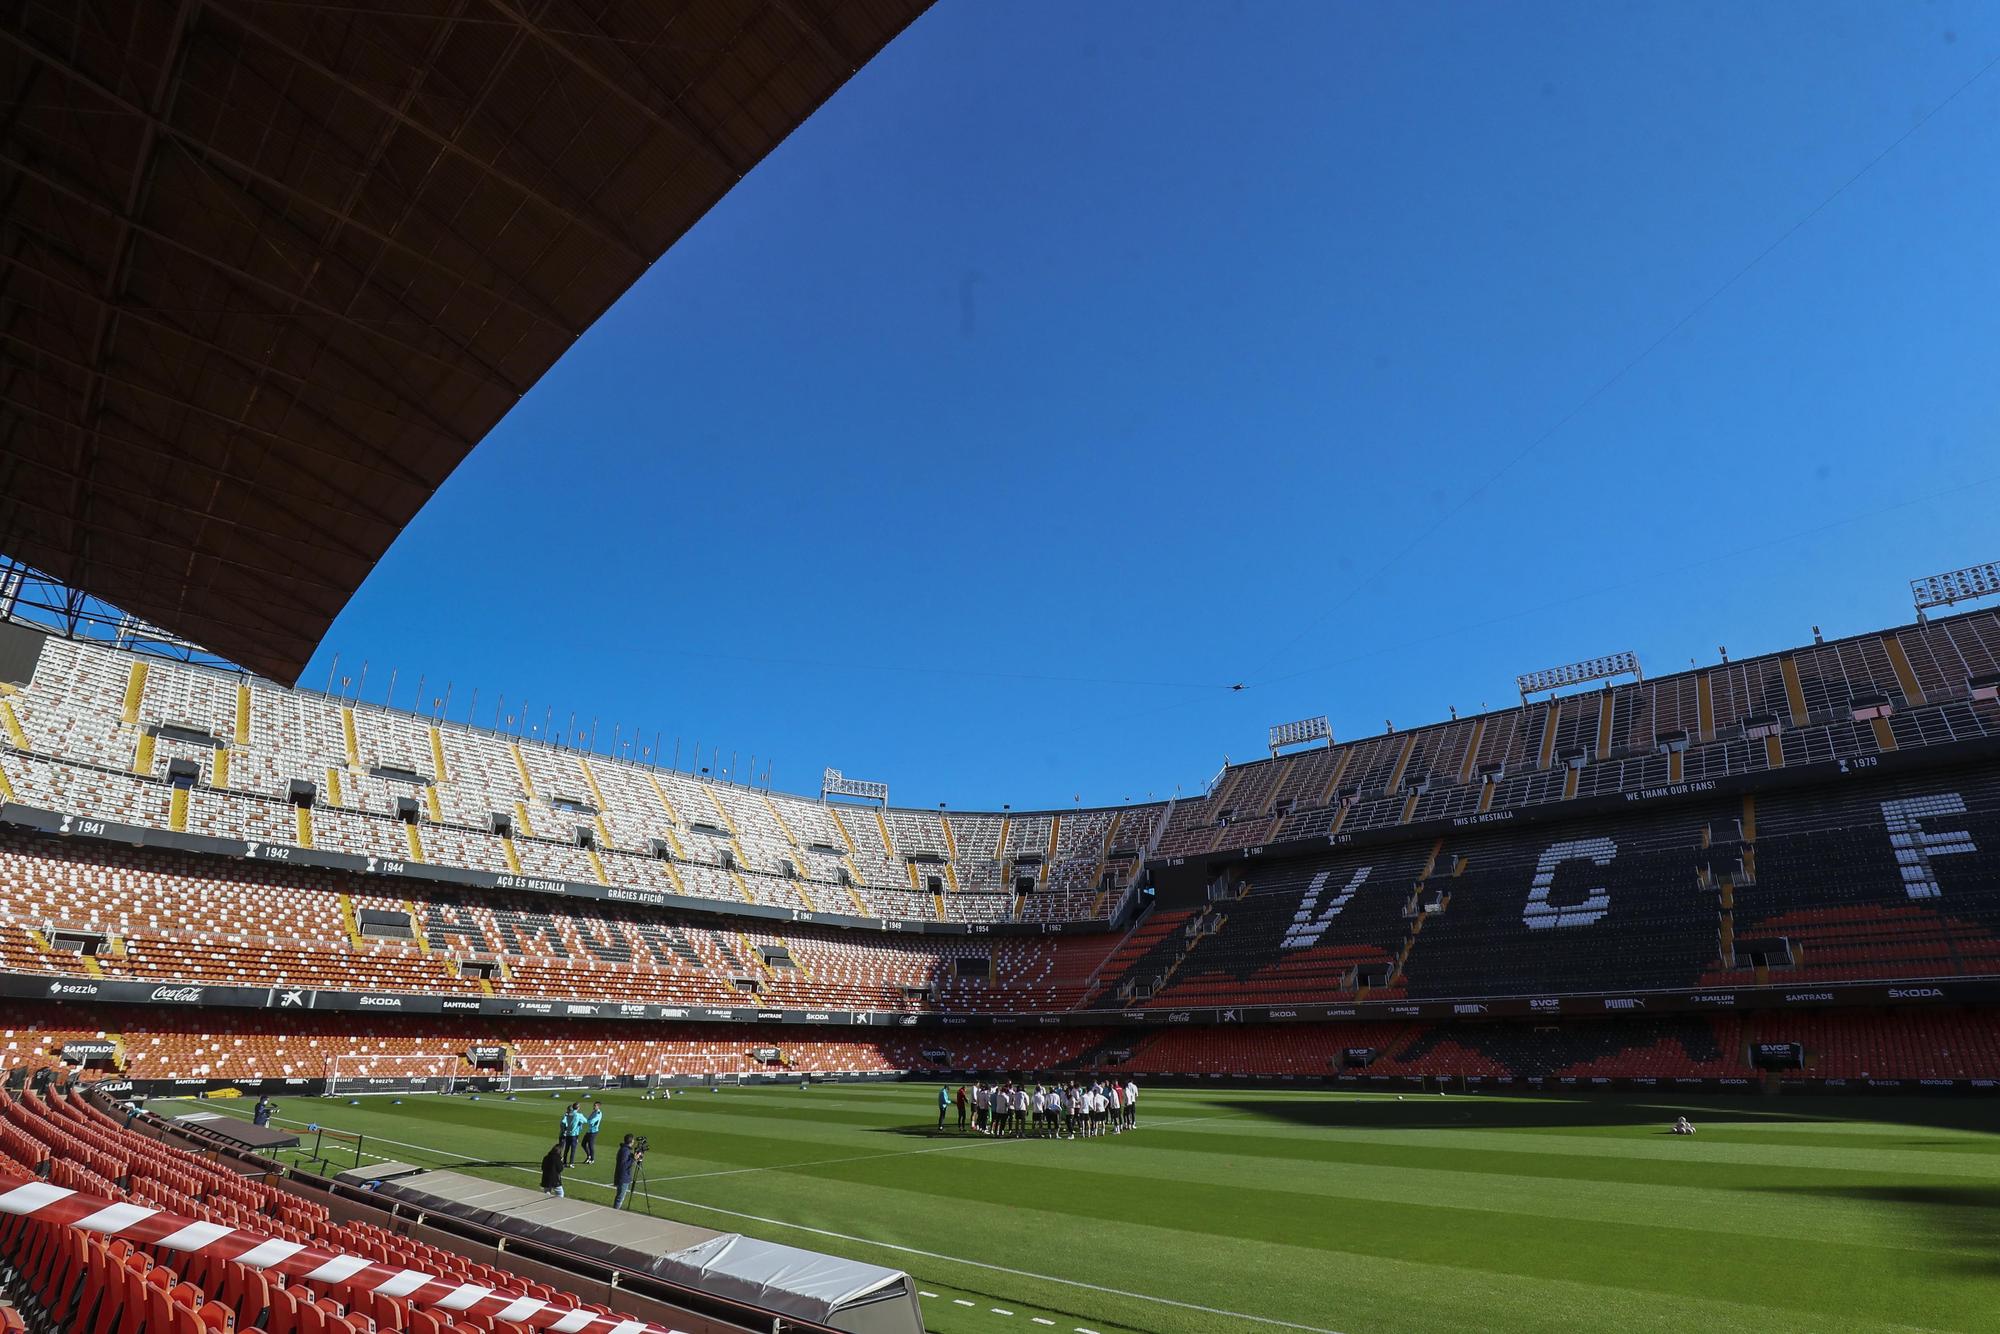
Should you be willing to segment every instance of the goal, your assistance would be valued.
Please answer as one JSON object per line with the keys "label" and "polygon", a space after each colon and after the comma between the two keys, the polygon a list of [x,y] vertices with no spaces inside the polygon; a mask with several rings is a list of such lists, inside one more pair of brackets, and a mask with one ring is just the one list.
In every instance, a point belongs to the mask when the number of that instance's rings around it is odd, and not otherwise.
{"label": "goal", "polygon": [[457,1084],[461,1063],[457,1055],[394,1055],[352,1052],[332,1057],[329,1063],[326,1091],[328,1096],[416,1093],[451,1093]]}
{"label": "goal", "polygon": [[507,1070],[506,1086],[509,1091],[578,1089],[595,1090],[613,1087],[612,1054],[602,1051],[522,1052],[517,1050]]}

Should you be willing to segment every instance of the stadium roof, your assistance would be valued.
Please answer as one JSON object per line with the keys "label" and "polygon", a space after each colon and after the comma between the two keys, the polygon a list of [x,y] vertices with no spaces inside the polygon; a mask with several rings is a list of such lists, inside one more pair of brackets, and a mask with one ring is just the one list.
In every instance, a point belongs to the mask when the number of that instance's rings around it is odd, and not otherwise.
{"label": "stadium roof", "polygon": [[613,300],[843,82],[927,7],[928,0],[362,0],[347,6],[276,0],[25,0],[0,25],[0,550],[264,675],[290,682],[376,560],[457,464]]}

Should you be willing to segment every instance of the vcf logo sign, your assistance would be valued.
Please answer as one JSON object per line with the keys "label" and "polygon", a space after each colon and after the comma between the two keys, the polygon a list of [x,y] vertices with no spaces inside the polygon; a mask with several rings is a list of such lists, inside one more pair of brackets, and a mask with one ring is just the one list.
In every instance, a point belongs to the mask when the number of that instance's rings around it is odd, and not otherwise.
{"label": "vcf logo sign", "polygon": [[1891,846],[1895,851],[1907,896],[1913,899],[1941,897],[1941,890],[1930,861],[1933,856],[1976,852],[1968,831],[1932,832],[1924,830],[1919,822],[1928,818],[1966,813],[1966,803],[1959,793],[1949,792],[1882,802],[1882,810]]}

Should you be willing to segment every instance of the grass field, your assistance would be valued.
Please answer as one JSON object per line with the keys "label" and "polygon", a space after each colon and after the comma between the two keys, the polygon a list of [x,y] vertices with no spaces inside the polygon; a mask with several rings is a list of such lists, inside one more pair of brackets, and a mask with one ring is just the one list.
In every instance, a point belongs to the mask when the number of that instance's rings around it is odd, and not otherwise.
{"label": "grass field", "polygon": [[[650,1133],[651,1208],[658,1214],[906,1269],[920,1281],[929,1328],[942,1334],[1317,1331],[1414,1334],[1456,1330],[1730,1332],[2000,1329],[2000,1112],[1973,1101],[1700,1100],[1689,1107],[1644,1101],[1147,1090],[1139,1131],[1103,1141],[1043,1142],[933,1136],[935,1085],[739,1089],[685,1094],[666,1106],[611,1094],[599,1165],[570,1173],[571,1194],[608,1201],[612,1131]],[[562,1104],[545,1096],[290,1101],[279,1108],[281,1125],[313,1121],[367,1135],[369,1153],[530,1184]],[[1666,1123],[1686,1109],[1701,1128],[1694,1139],[1667,1136]],[[206,1108],[248,1114],[245,1103],[209,1102]]]}

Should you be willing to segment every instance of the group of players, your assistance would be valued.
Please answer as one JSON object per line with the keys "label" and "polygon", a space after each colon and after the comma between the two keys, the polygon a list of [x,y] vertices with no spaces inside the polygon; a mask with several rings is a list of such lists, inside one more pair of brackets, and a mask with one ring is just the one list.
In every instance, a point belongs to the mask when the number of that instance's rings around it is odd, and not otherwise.
{"label": "group of players", "polygon": [[948,1114],[956,1107],[958,1129],[999,1137],[1090,1138],[1136,1129],[1138,1091],[1136,1083],[1112,1078],[1047,1085],[1004,1082],[991,1084],[981,1081],[952,1090],[949,1085],[939,1088],[938,1131],[945,1131]]}

